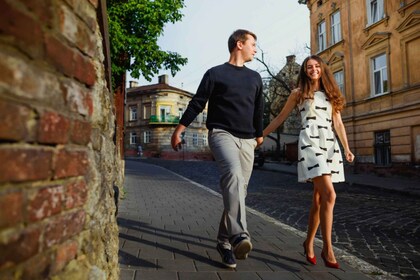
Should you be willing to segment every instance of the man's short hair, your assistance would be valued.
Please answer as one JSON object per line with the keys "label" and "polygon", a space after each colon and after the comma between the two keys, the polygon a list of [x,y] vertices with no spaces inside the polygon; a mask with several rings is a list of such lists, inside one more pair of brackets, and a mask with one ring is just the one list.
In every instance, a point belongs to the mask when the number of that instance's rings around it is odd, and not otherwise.
{"label": "man's short hair", "polygon": [[257,40],[257,36],[252,32],[247,30],[241,29],[237,29],[239,30],[235,30],[230,36],[228,40],[228,44],[229,52],[232,53],[232,52],[235,48],[238,41],[245,42],[247,38],[247,35],[251,35],[255,40]]}

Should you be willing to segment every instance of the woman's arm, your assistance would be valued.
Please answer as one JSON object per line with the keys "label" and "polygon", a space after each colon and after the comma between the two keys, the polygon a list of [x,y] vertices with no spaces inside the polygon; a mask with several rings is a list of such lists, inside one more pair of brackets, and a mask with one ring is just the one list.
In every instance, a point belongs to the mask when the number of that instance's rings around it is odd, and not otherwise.
{"label": "woman's arm", "polygon": [[348,162],[352,162],[354,160],[354,156],[349,147],[346,132],[345,127],[342,121],[341,114],[340,112],[333,112],[333,120],[334,128],[339,138],[341,143],[343,146],[346,159]]}
{"label": "woman's arm", "polygon": [[263,133],[263,137],[267,136],[268,135],[281,125],[289,115],[293,109],[294,109],[297,104],[297,90],[293,90],[295,91],[292,91],[287,100],[286,103],[279,114],[272,120],[268,126],[264,129]]}

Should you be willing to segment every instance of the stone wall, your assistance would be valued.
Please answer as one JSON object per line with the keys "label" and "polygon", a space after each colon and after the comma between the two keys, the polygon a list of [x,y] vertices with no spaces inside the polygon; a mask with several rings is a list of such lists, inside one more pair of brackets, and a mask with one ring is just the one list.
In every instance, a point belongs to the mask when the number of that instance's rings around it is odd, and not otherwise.
{"label": "stone wall", "polygon": [[114,188],[123,185],[123,165],[113,139],[115,128],[115,112],[104,65],[106,54],[101,31],[104,25],[97,15],[104,15],[104,0],[0,0],[0,209],[0,279],[118,279],[118,229],[115,216]]}

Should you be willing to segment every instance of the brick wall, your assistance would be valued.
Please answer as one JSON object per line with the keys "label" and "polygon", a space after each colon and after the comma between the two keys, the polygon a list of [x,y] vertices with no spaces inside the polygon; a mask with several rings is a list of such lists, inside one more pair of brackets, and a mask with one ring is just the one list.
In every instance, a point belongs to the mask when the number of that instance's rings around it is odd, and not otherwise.
{"label": "brick wall", "polygon": [[118,230],[115,217],[114,186],[121,186],[123,179],[123,164],[113,141],[115,117],[113,98],[108,88],[106,79],[104,47],[101,32],[103,25],[97,15],[104,12],[102,0],[0,0],[0,209],[0,279],[46,279],[54,276],[60,279],[118,279]]}

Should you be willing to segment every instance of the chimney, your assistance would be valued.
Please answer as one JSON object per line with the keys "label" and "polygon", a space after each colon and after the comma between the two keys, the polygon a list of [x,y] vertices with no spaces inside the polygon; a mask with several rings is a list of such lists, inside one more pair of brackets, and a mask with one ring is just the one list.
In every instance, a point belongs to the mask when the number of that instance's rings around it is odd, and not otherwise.
{"label": "chimney", "polygon": [[158,77],[158,83],[161,84],[168,84],[168,75],[165,74]]}
{"label": "chimney", "polygon": [[291,64],[295,63],[295,60],[296,56],[294,55],[288,55],[290,56],[286,56],[287,62],[287,64]]}
{"label": "chimney", "polygon": [[138,86],[138,82],[134,81],[130,81],[129,84],[129,88],[139,87]]}

